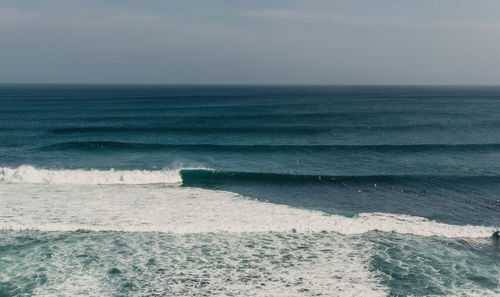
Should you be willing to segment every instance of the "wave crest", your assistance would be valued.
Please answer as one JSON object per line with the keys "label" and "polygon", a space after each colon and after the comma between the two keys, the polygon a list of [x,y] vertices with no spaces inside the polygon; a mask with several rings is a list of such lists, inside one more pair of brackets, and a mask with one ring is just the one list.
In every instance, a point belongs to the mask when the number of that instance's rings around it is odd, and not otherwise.
{"label": "wave crest", "polygon": [[24,165],[17,168],[0,167],[0,181],[15,183],[33,183],[56,184],[88,184],[92,185],[101,184],[174,184],[181,183],[182,179],[178,170],[160,170],[156,171],[138,170],[98,170],[94,169],[90,170],[84,170],[80,169],[72,170],[57,170],[39,169],[28,165]]}
{"label": "wave crest", "polygon": [[93,169],[89,170],[79,169],[40,169],[27,164],[16,168],[0,167],[0,181],[12,183],[61,184],[87,184],[91,185],[102,184],[181,184],[188,186],[199,187],[229,183],[269,183],[286,184],[309,183],[321,183],[334,185],[353,184],[393,184],[418,182],[422,184],[431,185],[436,183],[440,185],[444,184],[467,183],[500,183],[500,176],[455,176],[411,175],[388,175],[354,176],[305,175],[290,173],[243,172],[233,171],[223,171],[206,168],[187,168],[156,170],[103,170]]}

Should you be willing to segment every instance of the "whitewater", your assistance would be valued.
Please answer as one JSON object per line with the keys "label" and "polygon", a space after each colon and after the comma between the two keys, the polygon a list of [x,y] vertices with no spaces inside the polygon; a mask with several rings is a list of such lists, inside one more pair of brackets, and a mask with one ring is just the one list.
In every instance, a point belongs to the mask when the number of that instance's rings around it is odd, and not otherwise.
{"label": "whitewater", "polygon": [[494,226],[460,226],[441,223],[414,216],[383,213],[360,213],[353,217],[347,217],[270,203],[230,192],[187,187],[177,187],[183,183],[179,170],[143,171],[135,170],[126,171],[114,170],[55,170],[37,169],[31,166],[22,166],[18,168],[0,168],[0,215],[0,229],[9,230],[68,231],[84,230],[95,231],[156,232],[175,233],[203,233],[294,232],[333,232],[341,234],[360,234],[373,231],[451,238],[477,238],[491,236],[491,231],[498,228]]}

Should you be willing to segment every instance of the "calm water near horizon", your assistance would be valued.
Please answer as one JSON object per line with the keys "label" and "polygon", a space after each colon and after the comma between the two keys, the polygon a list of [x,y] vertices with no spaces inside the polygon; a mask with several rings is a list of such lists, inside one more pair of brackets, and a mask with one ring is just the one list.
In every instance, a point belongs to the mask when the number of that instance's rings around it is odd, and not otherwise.
{"label": "calm water near horizon", "polygon": [[104,296],[500,296],[500,243],[490,236],[500,225],[500,87],[265,86],[0,85],[0,296],[58,296],[62,294]]}

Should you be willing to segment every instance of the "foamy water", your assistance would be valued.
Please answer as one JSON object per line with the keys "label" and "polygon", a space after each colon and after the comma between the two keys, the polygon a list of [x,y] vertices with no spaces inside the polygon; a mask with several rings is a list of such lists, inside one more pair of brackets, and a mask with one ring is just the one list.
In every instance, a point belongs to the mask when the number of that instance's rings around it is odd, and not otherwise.
{"label": "foamy water", "polygon": [[[154,295],[158,292],[167,292],[178,297],[188,293],[217,295],[238,294],[244,292],[246,296],[306,296],[318,294],[333,296],[387,296],[389,290],[384,283],[385,276],[372,268],[373,257],[385,251],[361,235],[371,231],[391,232],[423,236],[473,238],[490,236],[491,228],[479,226],[458,226],[435,222],[420,217],[381,213],[363,213],[351,218],[259,201],[230,192],[187,187],[152,185],[122,185],[22,183],[0,182],[0,229],[9,230],[6,234],[10,243],[33,235],[39,242],[36,250],[17,260],[17,265],[10,265],[13,259],[5,256],[0,259],[14,270],[0,271],[0,278],[16,282],[11,276],[22,273],[35,273],[42,268],[51,278],[32,292],[34,296],[87,295],[113,295],[117,286],[126,286],[125,280],[130,276],[140,288],[138,292],[129,292],[130,296]],[[453,288],[445,288],[453,295],[493,296],[495,291],[462,284]],[[57,235],[63,232],[80,230],[117,232],[70,233],[73,235]],[[96,259],[101,257],[115,259],[102,267]],[[36,260],[48,253],[52,255],[50,261],[40,262]],[[454,279],[461,273],[453,271],[449,278]],[[440,286],[446,279],[438,279],[435,285]],[[15,231],[22,231],[23,236],[16,238]],[[48,236],[37,231],[50,231]],[[468,257],[457,254],[458,260]],[[75,241],[63,239],[75,236]],[[417,251],[430,248],[423,245]],[[416,251],[408,251],[408,258]],[[456,253],[452,250],[443,253]]]}
{"label": "foamy water", "polygon": [[[28,233],[33,230],[36,237],[43,231],[55,232],[46,236],[52,237],[61,232],[86,230],[91,231],[120,231],[116,233],[91,232],[86,238],[72,243],[52,239],[49,247],[39,243],[37,250],[18,260],[12,271],[0,272],[0,278],[8,278],[14,285],[17,280],[13,276],[19,273],[35,273],[42,268],[50,278],[31,293],[35,296],[55,296],[68,295],[105,296],[113,294],[120,277],[125,278],[132,272],[134,283],[141,287],[139,292],[128,292],[130,296],[153,295],[161,291],[178,296],[193,294],[222,296],[244,292],[246,296],[282,295],[299,296],[314,294],[357,296],[386,296],[387,288],[379,283],[379,276],[368,268],[373,245],[358,238],[329,237],[319,231],[339,231],[335,226],[347,219],[339,216],[327,216],[319,212],[262,202],[230,192],[178,186],[180,176],[177,171],[129,171],[41,170],[26,165],[16,169],[2,168],[0,187],[0,229]],[[92,251],[92,247],[99,248],[98,257],[113,258],[104,268],[88,258]],[[55,248],[50,260],[33,265],[40,256]],[[115,251],[118,245],[123,252],[123,245],[135,261]],[[2,257],[0,262],[10,263],[12,258]],[[347,233],[362,232],[346,228]],[[207,241],[210,245],[200,249]],[[74,269],[83,265],[87,269]],[[218,269],[211,267],[214,262]],[[136,275],[138,269],[143,272]]]}
{"label": "foamy water", "polygon": [[178,170],[160,170],[156,171],[140,170],[77,170],[55,170],[39,169],[29,165],[25,165],[16,168],[0,167],[0,181],[15,183],[32,183],[55,184],[85,184],[89,185],[98,184],[152,184],[161,183],[172,184],[181,183],[182,179]]}
{"label": "foamy water", "polygon": [[[51,177],[52,182],[56,181],[63,184],[37,184],[40,179],[28,179],[25,175],[16,175],[25,183],[0,183],[0,228],[10,230],[73,231],[81,229],[96,231],[159,232],[184,234],[189,233],[215,233],[284,232],[334,232],[342,234],[359,234],[374,231],[452,238],[470,238],[489,237],[494,227],[452,225],[433,221],[420,217],[382,213],[362,213],[352,218],[339,215],[328,215],[322,212],[291,207],[259,201],[230,192],[186,187],[147,185],[97,185],[104,181],[115,181],[118,177],[129,173],[110,171],[45,171],[28,168],[29,177],[42,175]],[[138,176],[138,183],[160,181],[162,176],[176,181],[174,172],[150,172],[143,173],[131,171]],[[87,177],[88,184],[64,184],[81,175]],[[35,183],[26,184],[26,180],[35,180]],[[26,169],[15,169],[24,173]],[[3,169],[4,174],[11,171]]]}
{"label": "foamy water", "polygon": [[[105,296],[116,295],[116,288],[135,286],[126,296],[153,296],[166,291],[169,296],[203,295],[220,296],[234,295],[257,296],[310,296],[320,294],[330,296],[387,296],[387,288],[380,283],[380,276],[368,269],[370,258],[373,254],[373,245],[358,238],[331,236],[324,234],[220,234],[170,235],[159,233],[99,233],[73,234],[78,240],[73,241],[59,240],[57,232],[39,239],[39,248],[28,256],[17,260],[15,269],[26,274],[35,274],[41,269],[50,276],[47,282],[36,288],[32,295],[37,296]],[[37,263],[36,259],[43,256],[48,250],[53,252],[50,260]]]}

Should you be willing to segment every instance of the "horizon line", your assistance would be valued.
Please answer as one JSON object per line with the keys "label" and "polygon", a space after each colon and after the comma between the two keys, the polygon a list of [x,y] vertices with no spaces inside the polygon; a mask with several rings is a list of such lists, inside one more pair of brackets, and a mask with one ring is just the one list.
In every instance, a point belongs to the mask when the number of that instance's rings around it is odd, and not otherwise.
{"label": "horizon line", "polygon": [[30,85],[34,86],[38,85],[43,86],[183,86],[187,87],[191,86],[208,87],[286,87],[500,87],[500,84],[322,84],[278,83],[109,83],[71,82],[0,82],[0,86],[26,85]]}

